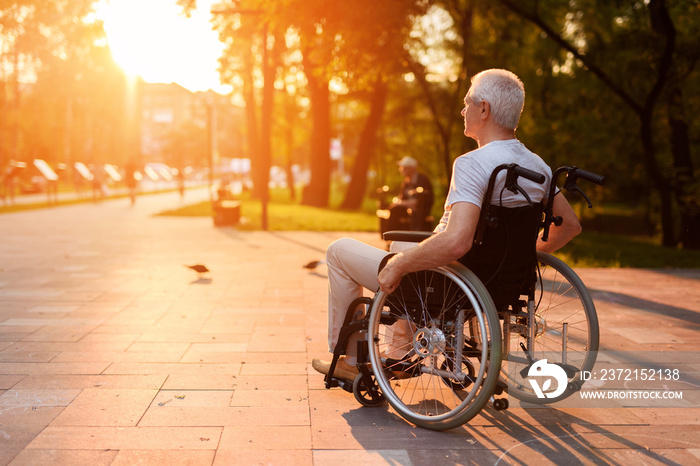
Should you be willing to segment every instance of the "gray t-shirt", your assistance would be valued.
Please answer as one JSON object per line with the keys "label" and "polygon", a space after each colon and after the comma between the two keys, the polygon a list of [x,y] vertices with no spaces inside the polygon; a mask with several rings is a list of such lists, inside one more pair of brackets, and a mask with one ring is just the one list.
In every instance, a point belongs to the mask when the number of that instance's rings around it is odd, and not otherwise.
{"label": "gray t-shirt", "polygon": [[[496,167],[502,164],[515,163],[520,166],[542,174],[546,177],[544,184],[539,184],[522,177],[518,177],[518,183],[528,194],[533,202],[537,203],[546,198],[552,175],[551,169],[540,157],[529,150],[517,139],[494,141],[459,157],[454,162],[453,171],[450,187],[445,204],[445,211],[435,231],[443,231],[447,225],[452,204],[460,202],[468,202],[481,207],[483,199],[486,193],[491,174]],[[507,172],[503,170],[497,175],[492,197],[491,204],[507,207],[518,207],[528,205],[527,201],[522,194],[503,189]]]}

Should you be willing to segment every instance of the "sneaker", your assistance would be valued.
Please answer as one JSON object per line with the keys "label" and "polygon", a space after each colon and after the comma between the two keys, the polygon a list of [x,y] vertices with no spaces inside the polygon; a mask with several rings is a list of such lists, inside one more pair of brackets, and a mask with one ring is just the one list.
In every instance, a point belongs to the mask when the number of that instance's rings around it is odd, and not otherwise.
{"label": "sneaker", "polygon": [[[387,367],[385,367],[385,372],[389,374],[393,379],[398,379],[402,380],[414,377],[413,372],[415,370],[419,369],[413,364],[408,367],[409,371],[405,372],[400,369],[406,368],[406,360],[399,360],[386,358]],[[417,375],[420,375],[419,371]]]}
{"label": "sneaker", "polygon": [[[344,357],[340,357],[334,370],[334,377],[349,381],[353,381],[359,373],[359,371],[356,366],[351,366],[346,362]],[[325,375],[329,373],[331,362],[327,362],[319,359],[312,359],[312,367],[318,372]]]}

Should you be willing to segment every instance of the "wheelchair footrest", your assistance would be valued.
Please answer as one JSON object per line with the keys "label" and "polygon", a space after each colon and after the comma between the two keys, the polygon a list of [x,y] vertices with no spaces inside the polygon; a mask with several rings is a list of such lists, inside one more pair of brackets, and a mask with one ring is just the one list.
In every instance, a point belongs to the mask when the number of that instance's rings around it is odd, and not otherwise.
{"label": "wheelchair footrest", "polygon": [[353,391],[353,382],[347,381],[343,379],[332,378],[326,382],[326,389],[337,387],[341,388],[346,391],[352,393]]}

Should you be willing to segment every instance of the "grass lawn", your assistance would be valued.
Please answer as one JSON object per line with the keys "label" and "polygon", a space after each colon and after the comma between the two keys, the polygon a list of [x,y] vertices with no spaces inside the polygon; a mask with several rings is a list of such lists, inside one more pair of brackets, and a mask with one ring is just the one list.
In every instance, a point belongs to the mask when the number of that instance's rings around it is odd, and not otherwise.
{"label": "grass lawn", "polygon": [[[316,231],[378,231],[378,221],[374,215],[364,212],[324,209],[289,203],[270,202],[268,206],[268,230],[277,231],[311,230]],[[236,228],[243,231],[253,231],[262,229],[262,206],[259,201],[247,200],[240,200],[242,221]],[[213,210],[210,202],[206,201],[174,210],[162,212],[158,215],[184,216],[213,216]]]}
{"label": "grass lawn", "polygon": [[[661,247],[657,239],[650,236],[638,233],[641,224],[635,211],[616,208],[607,213],[603,212],[594,217],[589,212],[583,220],[584,232],[560,251],[556,255],[572,266],[585,267],[696,268],[700,268],[700,251],[691,251]],[[366,205],[362,212],[315,208],[296,204],[287,200],[270,202],[268,209],[268,230],[359,231],[378,231],[378,221],[373,212],[370,204]],[[240,230],[252,231],[261,229],[261,202],[242,198],[241,203],[241,214],[244,220],[236,228]],[[175,210],[163,212],[159,215],[196,216],[212,216],[213,212],[209,201]]]}

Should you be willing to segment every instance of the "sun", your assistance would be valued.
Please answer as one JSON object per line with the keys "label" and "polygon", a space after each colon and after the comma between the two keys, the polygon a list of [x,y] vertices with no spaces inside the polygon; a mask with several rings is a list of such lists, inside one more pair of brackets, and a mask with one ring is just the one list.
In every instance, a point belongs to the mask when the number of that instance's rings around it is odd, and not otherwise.
{"label": "sun", "polygon": [[96,7],[97,17],[103,21],[108,43],[116,62],[131,76],[139,76],[148,82],[175,82],[192,91],[204,91],[210,88],[221,93],[230,93],[230,86],[220,85],[217,60],[224,47],[210,23],[210,7],[217,0],[198,0],[198,8],[188,19],[174,0],[101,0]]}

